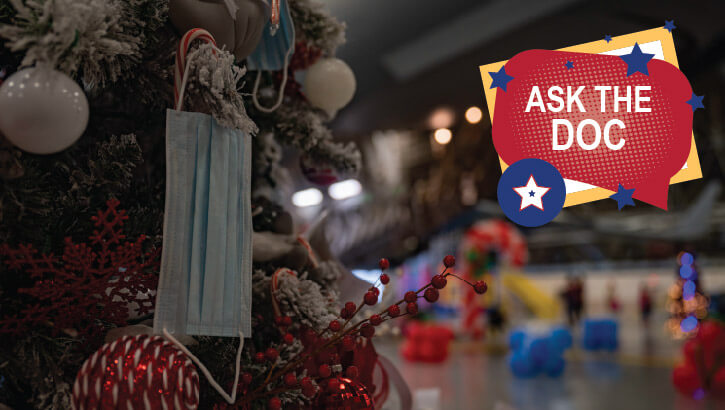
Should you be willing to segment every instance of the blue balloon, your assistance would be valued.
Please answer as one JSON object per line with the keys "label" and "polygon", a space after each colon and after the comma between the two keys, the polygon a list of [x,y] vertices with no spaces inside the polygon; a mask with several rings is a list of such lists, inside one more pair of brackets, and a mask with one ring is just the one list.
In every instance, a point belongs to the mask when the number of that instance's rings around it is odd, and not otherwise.
{"label": "blue balloon", "polygon": [[562,328],[557,328],[552,331],[551,335],[551,339],[553,342],[553,344],[557,349],[562,351],[567,349],[572,346],[573,339],[571,333],[568,329]]}
{"label": "blue balloon", "polygon": [[516,352],[511,355],[509,359],[509,364],[511,370],[515,377],[522,378],[528,378],[534,376],[536,372],[529,357],[521,352]]}
{"label": "blue balloon", "polygon": [[562,357],[558,356],[552,356],[546,361],[544,369],[547,375],[551,377],[559,377],[563,373],[565,366],[565,361]]}
{"label": "blue balloon", "polygon": [[510,349],[514,350],[518,350],[522,347],[526,337],[526,333],[521,330],[512,330],[509,335],[509,345]]}
{"label": "blue balloon", "polygon": [[543,364],[549,355],[549,350],[548,343],[547,339],[537,338],[532,341],[529,348],[530,355],[534,365],[538,365]]}

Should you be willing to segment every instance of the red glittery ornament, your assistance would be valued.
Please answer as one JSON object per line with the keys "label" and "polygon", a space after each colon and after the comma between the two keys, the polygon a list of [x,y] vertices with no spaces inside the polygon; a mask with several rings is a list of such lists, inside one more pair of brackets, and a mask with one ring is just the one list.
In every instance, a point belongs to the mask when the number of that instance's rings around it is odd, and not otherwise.
{"label": "red glittery ornament", "polygon": [[328,389],[319,395],[316,404],[313,408],[328,410],[373,410],[374,406],[372,398],[363,384],[345,377],[338,377],[334,379],[334,383],[328,383]]}
{"label": "red glittery ornament", "polygon": [[417,299],[417,294],[413,291],[407,291],[404,296],[404,300],[409,303],[412,303],[416,301]]}
{"label": "red glittery ornament", "polygon": [[389,261],[385,258],[381,258],[383,259],[380,259],[379,264],[380,269],[383,270],[388,269],[390,265]]}
{"label": "red glittery ornament", "polygon": [[417,303],[413,302],[409,303],[408,303],[406,307],[406,312],[411,315],[414,315],[418,313],[418,307]]}
{"label": "red glittery ornament", "polygon": [[199,402],[199,379],[196,369],[189,358],[173,344],[159,336],[139,335],[134,337],[126,336],[104,345],[86,360],[78,373],[73,387],[72,398],[73,407],[77,409],[123,409],[138,408],[169,409],[176,408],[197,409]]}
{"label": "red glittery ornament", "polygon": [[368,305],[374,305],[377,303],[378,297],[373,291],[367,291],[364,297],[364,302]]}
{"label": "red glittery ornament", "polygon": [[385,274],[381,274],[380,276],[380,280],[383,285],[384,283],[384,285],[389,283],[390,279],[389,275]]}
{"label": "red glittery ornament", "polygon": [[382,318],[381,316],[377,314],[373,314],[370,318],[370,322],[373,326],[377,326],[381,324],[382,322]]}
{"label": "red glittery ornament", "polygon": [[443,262],[445,267],[449,268],[454,266],[455,264],[455,257],[452,255],[448,255],[444,257]]}

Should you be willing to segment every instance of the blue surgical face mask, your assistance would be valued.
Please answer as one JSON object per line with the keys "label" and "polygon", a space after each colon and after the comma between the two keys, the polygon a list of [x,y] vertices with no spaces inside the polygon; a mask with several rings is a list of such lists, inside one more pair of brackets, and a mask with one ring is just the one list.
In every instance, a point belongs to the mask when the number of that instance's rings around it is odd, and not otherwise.
{"label": "blue surgical face mask", "polygon": [[237,336],[241,330],[248,337],[251,333],[251,207],[250,203],[251,153],[251,136],[241,131],[222,127],[212,116],[202,113],[167,110],[166,139],[166,190],[161,271],[155,309],[154,328],[158,333],[164,329],[173,334]]}
{"label": "blue surgical face mask", "polygon": [[[252,71],[257,71],[252,98],[256,108],[263,112],[272,112],[281,105],[287,78],[288,65],[294,50],[295,32],[287,0],[279,0],[279,24],[275,25],[270,21],[263,31],[261,39],[253,53],[247,57],[247,68]],[[283,77],[275,104],[271,107],[264,107],[259,104],[257,97],[262,71],[279,71],[283,70]]]}

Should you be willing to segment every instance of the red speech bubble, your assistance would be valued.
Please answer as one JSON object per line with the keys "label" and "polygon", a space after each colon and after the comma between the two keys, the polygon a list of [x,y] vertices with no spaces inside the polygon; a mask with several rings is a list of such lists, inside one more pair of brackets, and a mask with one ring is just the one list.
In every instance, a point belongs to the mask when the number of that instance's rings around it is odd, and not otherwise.
{"label": "red speech bubble", "polygon": [[[613,191],[621,184],[628,189],[635,188],[633,197],[666,210],[669,179],[682,168],[690,151],[693,111],[686,101],[691,97],[692,91],[688,80],[678,68],[664,61],[652,59],[646,65],[649,75],[637,72],[627,77],[627,63],[617,56],[542,50],[530,50],[518,54],[505,64],[506,73],[514,78],[508,82],[505,92],[501,87],[497,90],[493,124],[493,141],[499,156],[508,164],[526,158],[539,158],[554,165],[564,178],[583,182]],[[564,105],[562,112],[552,112],[546,104],[551,103],[551,109],[560,108],[556,101],[548,96],[549,88],[561,86]],[[564,150],[569,140],[567,125],[559,125],[556,151],[553,138],[554,120],[567,121],[572,125],[572,144]],[[545,108],[545,113],[536,103],[526,112],[534,86],[538,86]],[[571,87],[569,94],[573,97],[580,85],[586,87],[577,95],[585,112],[580,112],[576,99],[572,98],[571,112],[567,112],[567,87]],[[613,94],[616,85],[619,97],[625,97],[630,86],[630,112],[625,100],[619,101],[619,111],[615,113]],[[648,90],[640,88],[640,109],[650,108],[650,112],[636,112],[636,89],[638,87],[652,87]],[[612,87],[604,91],[605,107],[601,112],[602,90],[596,90],[595,86]],[[608,126],[609,145],[604,137],[605,128],[614,119],[621,121]],[[595,121],[600,131],[600,140],[597,146]],[[582,123],[580,141],[576,136],[577,128]],[[567,70],[566,63],[572,61],[573,67]],[[554,89],[553,96],[561,95]]]}

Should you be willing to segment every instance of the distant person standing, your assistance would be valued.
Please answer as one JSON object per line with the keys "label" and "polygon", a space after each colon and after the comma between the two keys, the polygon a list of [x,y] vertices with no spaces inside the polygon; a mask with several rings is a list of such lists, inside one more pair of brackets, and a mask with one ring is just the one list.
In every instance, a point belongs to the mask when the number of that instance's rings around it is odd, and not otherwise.
{"label": "distant person standing", "polygon": [[645,326],[649,325],[648,324],[652,309],[652,301],[650,293],[648,288],[646,284],[642,283],[640,285],[639,300],[639,304],[642,320]]}
{"label": "distant person standing", "polygon": [[607,285],[607,303],[609,310],[612,314],[617,315],[621,309],[621,305],[616,293],[616,283],[612,278]]}
{"label": "distant person standing", "polygon": [[560,294],[564,300],[567,310],[567,314],[570,326],[574,326],[580,320],[584,306],[583,283],[581,279],[577,277],[570,277],[564,291]]}

